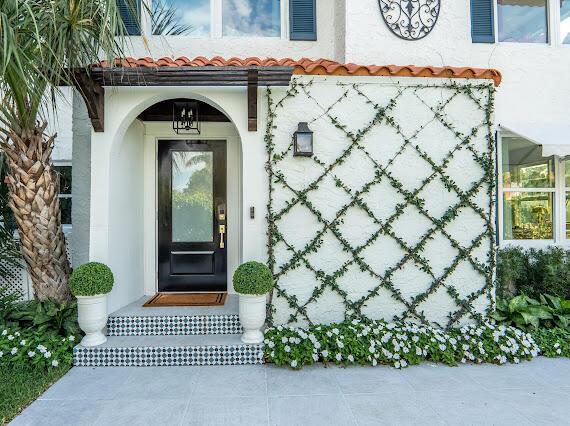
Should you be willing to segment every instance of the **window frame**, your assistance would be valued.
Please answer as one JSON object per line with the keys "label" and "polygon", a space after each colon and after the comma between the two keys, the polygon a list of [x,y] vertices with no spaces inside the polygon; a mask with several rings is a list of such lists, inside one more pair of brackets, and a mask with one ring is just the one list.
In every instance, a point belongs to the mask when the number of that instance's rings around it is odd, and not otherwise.
{"label": "window frame", "polygon": [[[498,0],[494,0],[494,11],[495,17],[494,21],[495,33],[495,43],[506,44],[537,45],[535,46],[551,46],[555,44],[554,39],[561,39],[560,34],[560,25],[558,21],[558,37],[553,37],[554,31],[556,31],[555,20],[553,16],[552,10],[557,8],[552,7],[552,1],[556,2],[557,0],[546,0],[546,26],[547,24],[546,42],[542,43],[532,42],[510,41],[499,41],[499,9]],[[558,15],[560,18],[560,12],[558,7]],[[557,44],[561,44],[559,40]]]}
{"label": "window frame", "polygon": [[[554,155],[554,171],[555,175],[554,184],[554,188],[504,188],[503,183],[503,169],[502,160],[503,138],[514,137],[520,137],[522,136],[503,130],[497,132],[497,193],[496,198],[497,218],[496,216],[498,243],[499,247],[514,245],[520,246],[525,248],[536,247],[544,247],[554,245],[563,245],[570,246],[570,239],[566,238],[566,210],[565,206],[566,200],[565,167],[565,158]],[[520,240],[504,238],[504,222],[503,218],[504,206],[504,201],[503,194],[506,192],[549,192],[554,194],[553,201],[553,239],[528,239]],[[570,193],[570,187],[568,189]]]}
{"label": "window frame", "polygon": [[141,19],[141,32],[148,35],[148,37],[174,39],[186,38],[198,40],[217,39],[258,39],[289,40],[289,0],[280,0],[280,15],[281,21],[280,36],[274,36],[252,35],[235,37],[223,35],[223,21],[222,0],[210,0],[210,32],[209,36],[197,37],[193,37],[190,35],[182,35],[178,36],[172,35],[156,35],[152,34],[152,25],[150,13],[152,9],[152,0],[142,0],[143,3]]}

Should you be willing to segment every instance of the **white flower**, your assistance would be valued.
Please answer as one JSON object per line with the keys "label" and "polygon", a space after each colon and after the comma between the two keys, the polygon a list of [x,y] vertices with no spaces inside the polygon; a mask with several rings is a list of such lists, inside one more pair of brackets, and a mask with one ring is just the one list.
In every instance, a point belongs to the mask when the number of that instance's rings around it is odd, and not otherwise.
{"label": "white flower", "polygon": [[29,358],[33,358],[36,354],[35,352],[31,351],[29,351],[28,354]]}
{"label": "white flower", "polygon": [[341,341],[337,339],[336,343],[337,343],[338,348],[342,349],[344,346],[344,345]]}
{"label": "white flower", "polygon": [[273,341],[269,341],[269,343],[267,344],[270,349],[273,349],[275,347],[275,343]]}
{"label": "white flower", "polygon": [[70,335],[68,338],[68,340],[72,342],[75,341],[75,337],[74,335]]}
{"label": "white flower", "polygon": [[325,358],[327,358],[329,354],[327,350],[323,350],[322,352],[322,356]]}
{"label": "white flower", "polygon": [[282,337],[281,341],[282,341],[283,344],[287,344],[289,340],[288,339],[287,337]]}
{"label": "white flower", "polygon": [[375,347],[374,346],[370,346],[369,348],[369,352],[372,353],[376,352],[375,351]]}
{"label": "white flower", "polygon": [[420,347],[416,347],[416,354],[417,356],[421,356],[422,354],[422,349]]}
{"label": "white flower", "polygon": [[42,353],[46,352],[47,348],[44,346],[40,344],[39,344],[36,349],[41,353]]}
{"label": "white flower", "polygon": [[335,335],[339,335],[339,331],[338,328],[334,328],[332,331]]}
{"label": "white flower", "polygon": [[329,331],[327,331],[326,334],[329,338],[332,337],[332,333]]}
{"label": "white flower", "polygon": [[47,359],[51,357],[52,353],[51,355],[51,352],[48,351],[44,353],[44,357]]}
{"label": "white flower", "polygon": [[354,358],[353,355],[348,355],[348,357],[347,357],[350,362],[354,362]]}
{"label": "white flower", "polygon": [[18,349],[15,347],[13,347],[11,351],[11,354],[14,355],[17,353]]}
{"label": "white flower", "polygon": [[562,354],[561,353],[561,349],[560,348],[556,349],[557,356],[558,355]]}
{"label": "white flower", "polygon": [[394,367],[398,369],[401,368],[401,365],[400,361],[397,361],[394,363]]}
{"label": "white flower", "polygon": [[10,341],[14,340],[14,336],[12,335],[8,335],[7,339]]}
{"label": "white flower", "polygon": [[285,352],[289,353],[291,350],[290,346],[288,345],[287,344],[284,348]]}
{"label": "white flower", "polygon": [[445,351],[447,349],[446,345],[442,344],[441,345],[440,343],[439,348],[441,351]]}
{"label": "white flower", "polygon": [[298,364],[297,361],[298,360],[292,360],[290,364],[292,368],[296,368]]}
{"label": "white flower", "polygon": [[58,367],[59,363],[57,360],[53,360],[51,364],[52,366],[53,367]]}
{"label": "white flower", "polygon": [[19,337],[20,336],[20,332],[16,331],[14,334],[14,335]]}
{"label": "white flower", "polygon": [[7,331],[6,329],[2,331],[2,336],[6,336],[8,333],[8,329]]}
{"label": "white flower", "polygon": [[26,344],[26,340],[21,340],[20,343],[21,346],[25,346]]}
{"label": "white flower", "polygon": [[342,354],[338,353],[336,355],[336,359],[337,361],[341,361],[342,359]]}
{"label": "white flower", "polygon": [[313,359],[316,363],[319,359],[318,354],[314,353],[312,356]]}
{"label": "white flower", "polygon": [[405,360],[401,360],[400,363],[402,368],[405,368],[407,365],[407,361]]}
{"label": "white flower", "polygon": [[320,349],[321,347],[321,346],[320,342],[316,341],[315,340],[314,345],[315,349]]}

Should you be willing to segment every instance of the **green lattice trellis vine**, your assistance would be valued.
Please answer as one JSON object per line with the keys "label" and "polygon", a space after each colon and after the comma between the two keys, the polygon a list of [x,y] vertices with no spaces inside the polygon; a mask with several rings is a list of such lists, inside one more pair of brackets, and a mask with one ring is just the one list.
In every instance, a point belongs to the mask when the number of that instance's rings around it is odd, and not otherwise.
{"label": "green lattice trellis vine", "polygon": [[[292,311],[288,322],[293,323],[302,318],[312,324],[306,309],[329,287],[343,298],[346,318],[362,317],[362,307],[383,289],[388,290],[393,298],[405,306],[405,312],[394,320],[418,320],[423,323],[429,322],[419,306],[442,286],[458,307],[455,311],[449,313],[447,324],[437,324],[446,327],[455,326],[465,315],[482,322],[483,316],[474,309],[473,302],[484,294],[490,304],[487,313],[493,308],[493,280],[495,265],[494,205],[495,201],[495,142],[493,134],[494,88],[491,84],[458,84],[454,82],[444,84],[399,86],[395,96],[382,105],[365,94],[360,84],[337,83],[344,93],[326,109],[311,93],[314,80],[304,82],[295,78],[284,95],[279,101],[274,101],[271,90],[267,91],[268,117],[265,138],[267,157],[266,168],[269,179],[269,201],[267,207],[268,233],[268,263],[274,274],[276,285],[271,300],[275,294],[285,299]],[[293,189],[276,165],[292,151],[293,142],[282,152],[276,152],[274,140],[275,120],[280,109],[285,108],[287,101],[303,93],[323,111],[318,118],[327,118],[351,143],[333,163],[327,165],[315,155],[311,159],[323,172],[302,190]],[[415,141],[428,123],[421,126],[411,136],[407,136],[391,114],[403,94],[410,91],[433,113],[433,117],[451,133],[458,142],[444,157],[440,164],[433,160]],[[372,160],[375,177],[356,192],[334,175],[334,182],[351,198],[349,202],[338,210],[333,220],[327,221],[309,199],[308,195],[319,188],[319,184],[357,149]],[[315,236],[300,250],[288,243],[279,229],[278,222],[298,203],[307,208],[322,226]],[[407,147],[411,147],[431,166],[432,172],[414,191],[407,190],[388,169]],[[402,139],[402,145],[383,168],[362,145],[363,139],[374,127],[382,124],[389,125]],[[349,96],[351,90],[361,97],[375,112],[373,119],[361,130],[352,133],[332,112],[335,106]],[[394,239],[405,254],[398,263],[380,274],[372,269],[360,254],[382,235],[387,235]],[[326,232],[331,231],[351,258],[333,273],[328,274],[312,266],[307,259],[307,255],[318,252]],[[395,190],[404,197],[404,202],[397,204],[394,213],[385,221],[379,220],[361,196],[385,178]],[[338,228],[350,207],[361,208],[379,228],[364,244],[354,247],[344,237]],[[408,301],[392,283],[393,274],[404,267],[409,260],[430,276],[431,284],[427,290]],[[461,132],[446,118],[445,109],[457,96],[466,96],[483,112],[484,119],[466,134]],[[464,149],[468,150],[483,172],[483,176],[464,192],[446,173],[446,169],[456,153]],[[415,245],[408,245],[391,227],[411,204],[433,224]],[[470,208],[484,221],[484,230],[466,247],[462,246],[446,229],[462,208]],[[425,246],[438,230],[459,253],[440,276],[436,276],[429,263],[422,255]],[[290,295],[280,285],[280,277],[302,264],[313,273],[318,284],[307,301],[300,303],[295,295]],[[435,218],[424,208],[425,200],[420,197],[420,192],[434,179],[439,179],[449,191],[454,193],[460,201],[448,208],[441,218]],[[366,295],[355,301],[349,300],[348,295],[338,284],[338,279],[346,273],[351,265],[355,265],[378,281],[378,285]],[[486,285],[463,298],[454,286],[445,281],[462,261],[467,261],[484,279]],[[428,105],[417,93],[425,89],[440,89],[449,96],[434,106]],[[274,211],[274,195],[277,184],[292,192],[295,196],[279,211]],[[281,242],[294,255],[276,271],[275,246]],[[487,151],[481,155],[470,143],[483,131],[487,142]],[[472,256],[473,251],[482,245],[488,239],[487,263],[483,264]],[[471,199],[484,187],[489,200],[488,210],[483,209]],[[274,306],[271,302],[268,311],[269,322],[273,323]],[[480,99],[474,93],[483,93]]]}

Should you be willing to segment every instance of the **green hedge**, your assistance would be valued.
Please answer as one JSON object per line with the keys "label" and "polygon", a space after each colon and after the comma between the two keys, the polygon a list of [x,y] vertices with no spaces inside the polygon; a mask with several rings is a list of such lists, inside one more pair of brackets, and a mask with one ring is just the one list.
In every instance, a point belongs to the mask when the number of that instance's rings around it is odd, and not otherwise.
{"label": "green hedge", "polygon": [[529,249],[525,250],[518,247],[509,247],[498,251],[497,266],[497,297],[508,299],[520,294],[524,294],[534,299],[540,299],[541,295],[547,294],[565,299],[570,299],[570,251],[557,247],[551,247],[544,249]]}
{"label": "green hedge", "polygon": [[111,292],[114,282],[114,278],[112,272],[109,267],[101,263],[93,262],[84,264],[75,269],[70,277],[69,284],[71,291],[75,296],[92,296]]}
{"label": "green hedge", "polygon": [[243,264],[238,267],[233,276],[233,284],[235,291],[241,294],[256,295],[261,295],[269,293],[273,288],[274,283],[272,274],[269,268],[265,265],[261,263],[252,261]]}

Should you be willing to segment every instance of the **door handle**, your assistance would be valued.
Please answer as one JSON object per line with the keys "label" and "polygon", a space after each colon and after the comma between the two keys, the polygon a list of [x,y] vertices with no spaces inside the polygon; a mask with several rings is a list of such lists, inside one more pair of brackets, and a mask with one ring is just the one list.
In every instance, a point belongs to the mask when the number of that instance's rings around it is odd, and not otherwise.
{"label": "door handle", "polygon": [[220,241],[219,249],[223,249],[225,248],[224,235],[226,231],[226,229],[225,225],[219,225]]}

